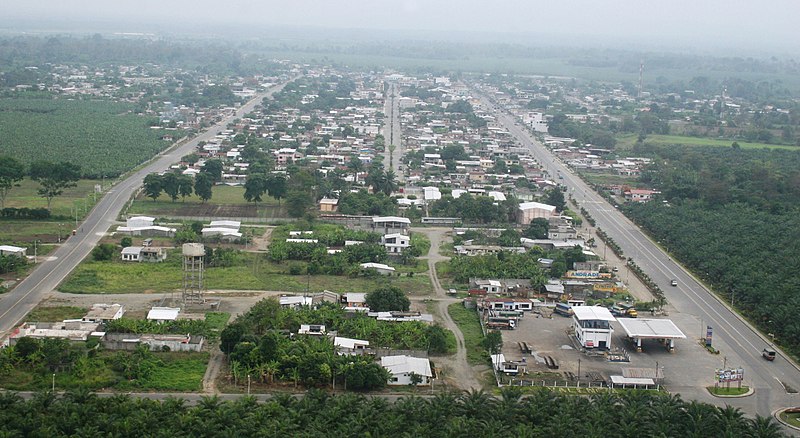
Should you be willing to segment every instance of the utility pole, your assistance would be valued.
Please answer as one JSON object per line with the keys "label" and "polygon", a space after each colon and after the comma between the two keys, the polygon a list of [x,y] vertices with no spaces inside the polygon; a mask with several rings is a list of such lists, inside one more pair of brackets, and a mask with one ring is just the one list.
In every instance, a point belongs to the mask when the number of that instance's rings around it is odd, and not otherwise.
{"label": "utility pole", "polygon": [[248,396],[250,395],[251,391],[251,377],[249,373],[247,376],[248,381],[247,388],[247,392]]}
{"label": "utility pole", "polygon": [[52,391],[54,394],[55,390],[55,378],[56,374],[54,372],[52,375]]}

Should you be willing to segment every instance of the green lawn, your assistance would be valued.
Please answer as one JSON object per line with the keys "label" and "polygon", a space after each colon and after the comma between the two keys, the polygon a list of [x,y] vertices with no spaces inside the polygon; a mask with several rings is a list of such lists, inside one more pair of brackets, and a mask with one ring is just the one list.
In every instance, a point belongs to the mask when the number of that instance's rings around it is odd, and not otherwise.
{"label": "green lawn", "polygon": [[82,317],[87,313],[88,309],[74,306],[45,306],[39,305],[30,312],[25,319],[27,321],[42,322],[55,322],[62,321],[66,319],[77,319]]}
{"label": "green lawn", "polygon": [[246,201],[243,196],[245,189],[241,186],[216,185],[213,189],[213,197],[206,203],[194,195],[184,198],[179,198],[174,202],[164,193],[156,200],[140,195],[133,203],[127,214],[142,214],[160,217],[191,216],[238,217],[255,217],[279,219],[288,217],[285,206],[273,198],[266,196],[257,206]]}
{"label": "green lawn", "polygon": [[[646,137],[645,143],[662,144],[669,144],[693,146],[731,147],[732,143],[735,141],[744,149],[761,149],[765,148],[772,149],[781,149],[798,150],[799,148],[795,146],[748,142],[744,141],[706,138],[672,135],[657,135],[653,134]],[[618,143],[618,147],[625,149],[629,148],[637,141],[638,135],[630,134],[617,136]]]}
{"label": "green lawn", "polygon": [[710,386],[706,388],[712,395],[725,396],[733,396],[746,394],[749,390],[749,387],[745,386],[740,387],[733,386],[729,388],[722,386],[716,387]]}
{"label": "green lawn", "polygon": [[462,333],[467,351],[467,359],[470,364],[477,365],[486,363],[488,355],[481,345],[484,336],[480,326],[479,316],[475,309],[468,309],[464,307],[462,303],[454,303],[448,306],[448,312],[450,316],[458,326]]}
{"label": "green lawn", "polygon": [[[76,187],[64,189],[63,195],[53,198],[51,205],[51,215],[56,216],[63,216],[65,220],[72,219],[74,225],[75,211],[76,206],[78,210],[78,219],[83,218],[87,209],[91,209],[95,198],[93,194],[95,184],[103,184],[100,180],[83,179],[78,181]],[[20,182],[20,187],[13,187],[5,201],[5,207],[23,208],[47,208],[47,201],[36,192],[40,188],[38,183],[27,178]],[[110,180],[105,180],[105,189],[109,188]]]}
{"label": "green lawn", "polygon": [[[213,267],[207,269],[205,275],[205,284],[208,289],[237,290],[269,290],[291,292],[297,292],[330,290],[336,292],[369,292],[388,282],[407,293],[421,295],[431,294],[433,289],[428,276],[424,274],[407,275],[387,277],[382,276],[349,278],[345,276],[319,275],[309,276],[288,274],[291,264],[301,264],[304,273],[304,264],[294,262],[279,264],[270,263],[261,256],[254,254],[242,254],[241,265],[223,268]],[[125,293],[168,293],[182,288],[182,274],[180,261],[175,252],[163,263],[126,263],[119,261],[96,262],[90,259],[84,260],[59,288],[61,292],[98,294]]]}
{"label": "green lawn", "polygon": [[[189,392],[202,390],[202,380],[208,364],[209,356],[207,352],[194,353],[184,352],[170,352],[168,353],[153,353],[157,358],[163,361],[164,365],[155,367],[150,375],[143,379],[138,380],[133,388],[140,390],[155,391],[174,391]],[[129,386],[125,382],[121,382],[121,387]]]}
{"label": "green lawn", "polygon": [[800,413],[786,414],[788,413],[782,412],[780,414],[780,418],[784,421],[790,424],[795,427],[800,428]]}

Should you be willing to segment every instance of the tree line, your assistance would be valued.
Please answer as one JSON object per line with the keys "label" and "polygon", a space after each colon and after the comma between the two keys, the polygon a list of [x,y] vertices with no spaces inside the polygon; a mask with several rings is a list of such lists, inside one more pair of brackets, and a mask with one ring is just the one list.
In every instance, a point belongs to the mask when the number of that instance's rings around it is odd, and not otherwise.
{"label": "tree line", "polygon": [[773,334],[776,341],[794,354],[800,354],[800,327],[795,316],[800,299],[797,293],[797,267],[800,263],[794,243],[800,239],[800,222],[797,205],[800,200],[800,170],[800,153],[792,151],[709,148],[661,147],[645,144],[638,146],[641,152],[649,152],[656,158],[641,176],[642,180],[660,190],[662,201],[625,206],[625,212],[694,272],[712,285],[715,291],[730,302],[764,332]]}
{"label": "tree line", "polygon": [[120,394],[104,398],[84,391],[74,391],[58,396],[48,392],[41,392],[26,400],[14,393],[0,393],[0,431],[9,436],[45,436],[49,437],[100,436],[138,437],[143,435],[185,437],[252,436],[288,436],[311,437],[352,436],[498,437],[571,436],[726,436],[770,438],[785,436],[776,422],[768,417],[747,418],[739,408],[729,407],[722,408],[650,391],[609,392],[580,397],[544,390],[524,396],[517,387],[507,387],[496,398],[482,391],[458,393],[446,392],[427,398],[411,395],[401,397],[396,401],[356,394],[331,395],[319,390],[311,390],[301,397],[279,393],[264,402],[245,396],[232,401],[224,401],[215,396],[204,397],[194,406],[182,399],[172,398],[160,401]]}

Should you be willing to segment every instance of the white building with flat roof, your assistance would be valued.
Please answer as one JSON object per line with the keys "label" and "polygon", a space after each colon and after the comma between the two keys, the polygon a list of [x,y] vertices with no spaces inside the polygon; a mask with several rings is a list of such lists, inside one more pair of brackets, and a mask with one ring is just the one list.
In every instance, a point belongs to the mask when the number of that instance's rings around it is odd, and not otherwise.
{"label": "white building with flat roof", "polygon": [[416,374],[422,378],[420,385],[430,385],[433,375],[428,358],[420,358],[402,355],[396,356],[385,356],[381,357],[381,366],[385,368],[391,376],[387,383],[390,385],[411,385],[411,373]]}
{"label": "white building with flat roof", "polygon": [[581,346],[585,348],[595,348],[606,349],[611,347],[611,339],[614,331],[610,323],[616,320],[607,308],[599,306],[576,306],[572,307],[573,315],[573,325],[576,337]]}

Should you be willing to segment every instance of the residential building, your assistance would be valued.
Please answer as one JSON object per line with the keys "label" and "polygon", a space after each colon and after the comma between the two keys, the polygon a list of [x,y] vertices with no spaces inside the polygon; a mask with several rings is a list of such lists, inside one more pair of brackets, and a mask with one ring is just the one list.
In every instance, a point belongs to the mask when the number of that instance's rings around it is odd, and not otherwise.
{"label": "residential building", "polygon": [[422,378],[420,385],[427,385],[431,384],[433,376],[428,358],[420,358],[403,355],[397,356],[385,356],[381,357],[381,366],[387,369],[391,376],[387,383],[390,385],[409,385],[412,383],[411,378],[412,373]]}

